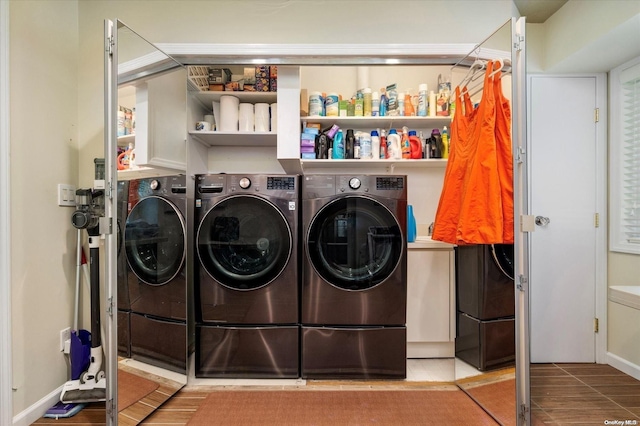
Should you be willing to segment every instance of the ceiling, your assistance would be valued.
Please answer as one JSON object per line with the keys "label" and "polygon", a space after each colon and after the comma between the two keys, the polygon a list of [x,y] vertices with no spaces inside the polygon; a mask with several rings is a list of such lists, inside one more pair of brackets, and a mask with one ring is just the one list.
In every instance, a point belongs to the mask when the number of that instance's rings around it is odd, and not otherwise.
{"label": "ceiling", "polygon": [[527,18],[526,23],[543,23],[552,15],[564,5],[569,0],[513,0],[515,5],[520,13],[521,16],[525,16]]}

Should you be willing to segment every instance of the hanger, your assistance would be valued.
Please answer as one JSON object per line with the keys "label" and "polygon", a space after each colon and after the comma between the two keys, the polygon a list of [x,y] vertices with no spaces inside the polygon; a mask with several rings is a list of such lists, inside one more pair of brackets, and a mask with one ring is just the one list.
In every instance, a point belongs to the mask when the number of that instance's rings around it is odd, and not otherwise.
{"label": "hanger", "polygon": [[469,69],[467,73],[463,78],[459,84],[460,87],[465,86],[471,82],[477,79],[479,75],[481,75],[480,71],[484,70],[486,66],[486,61],[480,60],[481,59],[476,59]]}

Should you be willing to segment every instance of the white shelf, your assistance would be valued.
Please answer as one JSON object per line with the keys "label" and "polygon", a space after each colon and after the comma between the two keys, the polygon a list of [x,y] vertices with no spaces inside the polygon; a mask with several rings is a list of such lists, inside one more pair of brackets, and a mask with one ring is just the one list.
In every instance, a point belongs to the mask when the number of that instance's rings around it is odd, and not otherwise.
{"label": "white shelf", "polygon": [[179,171],[177,170],[152,167],[139,167],[135,169],[121,170],[117,171],[118,180],[128,180],[144,178],[153,177],[165,176],[169,176],[181,173],[184,174],[184,171]]}
{"label": "white shelf", "polygon": [[362,117],[328,117],[306,116],[300,118],[301,122],[314,123],[322,123],[324,128],[336,123],[341,128],[351,127],[360,128],[382,128],[386,129],[393,128],[399,128],[406,126],[412,128],[430,128],[448,126],[451,121],[451,117],[426,117],[406,116]]}
{"label": "white shelf", "polygon": [[208,131],[189,131],[189,135],[201,143],[208,146],[239,146],[248,147],[271,146],[275,147],[277,143],[277,136],[276,132],[230,132]]}
{"label": "white shelf", "polygon": [[300,161],[303,169],[322,168],[342,168],[346,167],[350,169],[357,168],[405,168],[445,168],[447,163],[447,159],[425,159],[403,160],[375,160],[345,159],[341,160],[321,159],[301,159]]}
{"label": "white shelf", "polygon": [[269,103],[269,104],[277,102],[277,92],[262,92],[228,91],[194,91],[193,94],[198,100],[209,108],[212,108],[211,101],[220,101],[220,97],[226,95],[237,97],[241,103]]}
{"label": "white shelf", "polygon": [[131,135],[118,136],[117,139],[117,145],[120,146],[128,146],[129,143],[135,143],[135,134],[129,134]]}

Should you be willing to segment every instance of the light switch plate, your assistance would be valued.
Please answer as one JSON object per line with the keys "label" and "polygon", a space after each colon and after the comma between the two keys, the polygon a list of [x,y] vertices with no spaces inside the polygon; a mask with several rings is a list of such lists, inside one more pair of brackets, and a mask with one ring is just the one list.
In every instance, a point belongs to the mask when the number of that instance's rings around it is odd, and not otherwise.
{"label": "light switch plate", "polygon": [[74,207],[76,206],[75,195],[76,188],[74,185],[66,184],[57,184],[58,192],[58,206],[67,206]]}

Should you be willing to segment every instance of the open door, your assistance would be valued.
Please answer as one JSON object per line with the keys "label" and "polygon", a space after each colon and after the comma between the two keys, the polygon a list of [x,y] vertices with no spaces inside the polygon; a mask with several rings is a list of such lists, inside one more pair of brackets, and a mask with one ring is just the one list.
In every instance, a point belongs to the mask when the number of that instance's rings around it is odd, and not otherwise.
{"label": "open door", "polygon": [[[105,208],[105,220],[110,230],[105,239],[106,263],[105,271],[106,333],[107,400],[106,407],[107,424],[118,424],[118,414],[130,409],[127,415],[142,420],[161,404],[139,403],[145,398],[157,399],[159,394],[170,395],[186,384],[188,363],[186,264],[186,230],[185,224],[186,199],[179,187],[186,169],[186,70],[176,61],[118,20],[105,22],[105,176],[108,198]],[[161,280],[150,279],[139,270],[163,270],[168,268],[173,272]],[[118,392],[118,379],[135,391],[123,395]],[[158,336],[171,336],[172,345],[163,345]],[[163,311],[165,297],[170,300],[171,311]],[[166,259],[166,266],[160,253],[171,253],[172,260]],[[158,187],[171,189],[167,192],[153,191]],[[171,384],[168,389],[164,383],[168,380]],[[162,238],[170,233],[171,239]],[[176,263],[175,258],[184,260]]]}

